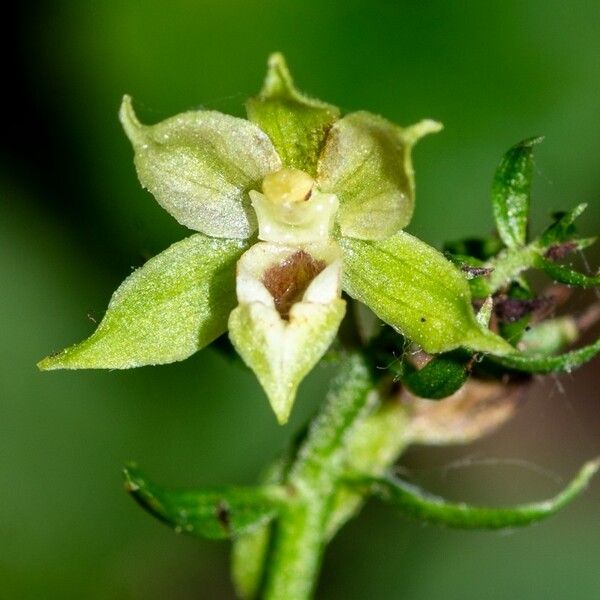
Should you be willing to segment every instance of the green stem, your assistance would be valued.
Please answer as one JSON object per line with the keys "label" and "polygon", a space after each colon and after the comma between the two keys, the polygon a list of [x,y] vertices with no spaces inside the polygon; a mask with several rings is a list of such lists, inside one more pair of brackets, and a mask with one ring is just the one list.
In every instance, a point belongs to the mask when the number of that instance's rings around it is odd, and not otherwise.
{"label": "green stem", "polygon": [[268,560],[264,598],[268,600],[305,600],[312,597],[327,536],[327,527],[336,492],[343,473],[345,444],[350,431],[363,417],[366,412],[374,383],[368,363],[360,354],[356,353],[347,356],[327,398],[325,409],[314,421],[285,482],[290,490],[290,500],[286,509],[280,517],[275,528],[271,553]]}
{"label": "green stem", "polygon": [[514,279],[522,272],[532,267],[536,256],[538,252],[538,248],[534,243],[524,247],[515,249],[507,249],[486,264],[494,269],[488,277],[486,294],[490,295],[496,292],[510,281]]}
{"label": "green stem", "polygon": [[267,600],[304,600],[312,597],[324,547],[323,533],[327,504],[323,498],[307,499],[301,497],[291,503],[285,512],[281,514],[275,527],[272,551],[268,559],[266,585],[263,597]]}
{"label": "green stem", "polygon": [[357,512],[370,494],[370,490],[348,486],[348,474],[376,477],[384,475],[410,441],[406,434],[407,417],[405,407],[391,395],[383,400],[370,360],[358,352],[344,354],[339,374],[334,380],[323,409],[311,423],[304,441],[293,455],[282,461],[266,480],[287,491],[287,497],[275,522],[242,537],[234,542],[233,567],[232,573],[238,594],[245,600],[261,597],[265,600],[307,600],[313,596],[325,546],[338,530]]}

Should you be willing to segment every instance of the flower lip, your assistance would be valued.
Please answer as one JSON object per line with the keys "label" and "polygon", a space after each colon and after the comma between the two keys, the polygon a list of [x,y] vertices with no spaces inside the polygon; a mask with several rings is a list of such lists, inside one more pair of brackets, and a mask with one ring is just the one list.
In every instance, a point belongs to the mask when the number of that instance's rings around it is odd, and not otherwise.
{"label": "flower lip", "polygon": [[284,320],[289,320],[289,313],[291,308],[296,302],[301,300],[310,284],[326,267],[326,263],[322,260],[316,259],[304,250],[299,249],[281,262],[273,265],[266,270],[262,278],[262,283],[272,295],[276,308]]}
{"label": "flower lip", "polygon": [[320,304],[327,304],[340,296],[341,261],[339,248],[336,243],[316,244],[300,247],[289,247],[263,242],[259,242],[244,254],[238,263],[237,274],[237,295],[239,304],[261,303],[276,309],[282,318],[287,321],[295,304],[301,302]]}

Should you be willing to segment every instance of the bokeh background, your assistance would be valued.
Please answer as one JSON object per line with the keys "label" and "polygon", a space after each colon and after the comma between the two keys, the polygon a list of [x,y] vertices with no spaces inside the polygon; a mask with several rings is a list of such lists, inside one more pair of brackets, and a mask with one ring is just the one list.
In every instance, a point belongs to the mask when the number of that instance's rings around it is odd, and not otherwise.
{"label": "bokeh background", "polygon": [[[311,414],[323,394],[330,371],[321,367],[305,381],[290,425],[278,427],[253,376],[209,348],[183,363],[128,372],[36,372],[38,358],[89,335],[115,287],[136,266],[186,234],[137,184],[130,147],[115,118],[122,93],[133,94],[141,117],[150,123],[195,106],[242,115],[244,99],[260,88],[268,52],[284,51],[300,88],[349,110],[369,109],[404,125],[428,116],[445,122],[446,131],[421,143],[416,151],[418,206],[410,231],[439,246],[445,238],[488,232],[492,226],[489,193],[491,175],[502,153],[516,141],[542,132],[547,139],[537,152],[533,215],[535,232],[546,226],[550,212],[584,201],[591,203],[581,229],[591,236],[600,230],[600,3],[558,0],[481,2],[207,0],[85,1],[21,2],[5,31],[0,230],[0,598],[15,599],[226,599],[234,597],[228,578],[228,545],[178,536],[140,510],[122,491],[120,468],[127,460],[136,459],[156,480],[177,486],[250,482]],[[415,524],[373,503],[328,548],[318,599],[591,599],[600,597],[600,485],[597,481],[586,495],[549,522],[510,534],[457,532]],[[402,462],[411,477],[452,498],[492,503],[530,500],[551,496],[585,459],[600,454],[599,361],[574,375],[538,384],[517,417],[489,438],[463,449],[411,449]],[[591,251],[588,259],[597,266],[600,256]]]}

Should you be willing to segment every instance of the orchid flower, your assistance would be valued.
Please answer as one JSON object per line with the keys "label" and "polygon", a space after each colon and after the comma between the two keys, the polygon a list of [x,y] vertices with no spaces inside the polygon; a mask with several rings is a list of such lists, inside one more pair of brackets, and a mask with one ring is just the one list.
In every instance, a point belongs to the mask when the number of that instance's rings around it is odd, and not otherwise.
{"label": "orchid flower", "polygon": [[441,130],[441,124],[428,119],[403,129],[369,112],[355,112],[342,116],[336,107],[305,96],[296,89],[281,54],[271,55],[263,91],[246,103],[248,121],[213,111],[188,111],[151,126],[140,124],[128,95],[123,100],[119,116],[135,152],[135,164],[140,182],[179,223],[197,232],[154,257],[128,277],[114,293],[102,322],[88,339],[40,362],[41,369],[126,368],[184,360],[226,332],[238,353],[257,376],[280,423],[288,419],[300,382],[331,346],[347,308],[342,292],[369,307],[379,318],[428,353],[440,353],[459,347],[502,356],[514,349],[474,315],[467,278],[437,250],[404,231],[414,211],[414,184],[411,150],[420,137]]}

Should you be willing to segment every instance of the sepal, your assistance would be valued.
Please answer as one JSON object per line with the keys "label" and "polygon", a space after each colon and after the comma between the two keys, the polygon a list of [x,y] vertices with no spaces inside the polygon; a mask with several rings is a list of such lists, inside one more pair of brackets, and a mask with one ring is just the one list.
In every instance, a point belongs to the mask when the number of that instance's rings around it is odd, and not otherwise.
{"label": "sepal", "polygon": [[340,280],[341,262],[336,244],[308,246],[303,249],[285,247],[259,242],[238,261],[237,292],[239,305],[231,314],[229,320],[229,336],[237,351],[249,367],[254,371],[266,393],[280,424],[287,422],[300,382],[321,358],[332,342],[345,312],[345,303],[340,297]]}
{"label": "sepal", "polygon": [[468,283],[460,271],[439,252],[418,239],[403,231],[383,241],[371,242],[341,237],[340,244],[344,253],[343,288],[349,295],[370,307],[377,316],[407,338],[421,346],[428,353],[440,353],[462,346],[472,350],[497,354],[505,354],[515,351],[508,343],[488,329],[478,323],[471,307],[471,297]]}
{"label": "sepal", "polygon": [[226,331],[228,314],[235,307],[235,263],[247,247],[245,241],[212,239],[200,234],[195,234],[171,246],[130,275],[113,294],[106,313],[95,332],[87,339],[41,361],[38,365],[41,370],[97,368],[122,369],[153,364],[164,364],[184,359],[211,342]]}
{"label": "sepal", "polygon": [[256,230],[256,219],[251,207],[248,193],[250,189],[259,189],[263,178],[266,174],[281,167],[281,162],[271,142],[265,133],[248,121],[213,111],[192,111],[180,114],[152,126],[141,125],[134,112],[130,96],[124,96],[119,117],[135,151],[135,163],[140,183],[153,194],[160,205],[180,223],[192,229],[214,237],[246,239]]}
{"label": "sepal", "polygon": [[247,101],[246,107],[249,120],[256,124],[269,136],[281,158],[284,166],[302,170],[314,176],[319,155],[331,125],[340,117],[338,108],[307,96],[298,91],[295,87],[283,55],[276,52],[269,57],[267,75],[262,89],[259,95]]}

